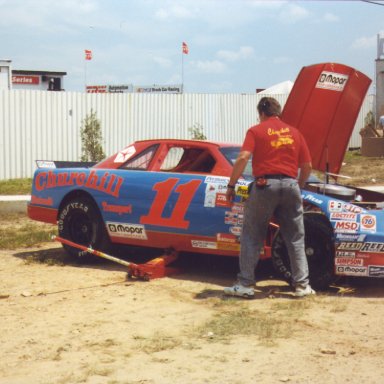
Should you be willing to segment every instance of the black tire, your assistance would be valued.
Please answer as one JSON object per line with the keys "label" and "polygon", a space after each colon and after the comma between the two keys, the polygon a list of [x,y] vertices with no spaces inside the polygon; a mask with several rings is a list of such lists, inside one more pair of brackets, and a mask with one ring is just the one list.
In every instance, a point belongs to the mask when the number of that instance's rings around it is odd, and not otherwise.
{"label": "black tire", "polygon": [[[318,216],[321,214],[304,214],[305,238],[305,247],[308,263],[310,284],[315,289],[326,289],[335,280],[334,269],[334,246],[332,238],[333,234],[333,229]],[[290,263],[288,253],[281,234],[278,230],[273,240],[272,247],[272,259],[273,265],[278,274],[291,283],[291,278]]]}
{"label": "black tire", "polygon": [[[104,224],[98,209],[91,199],[83,197],[71,199],[59,212],[58,230],[59,236],[78,244],[96,249],[102,251],[107,251],[109,247],[109,241]],[[99,258],[77,248],[64,244],[62,245],[68,254],[85,262],[95,261]]]}

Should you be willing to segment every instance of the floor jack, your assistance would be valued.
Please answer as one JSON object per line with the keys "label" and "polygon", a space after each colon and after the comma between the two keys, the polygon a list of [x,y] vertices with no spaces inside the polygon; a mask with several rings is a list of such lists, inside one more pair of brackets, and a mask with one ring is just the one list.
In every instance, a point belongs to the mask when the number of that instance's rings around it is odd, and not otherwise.
{"label": "floor jack", "polygon": [[56,241],[87,252],[91,254],[117,263],[128,267],[127,278],[136,278],[147,281],[158,278],[165,277],[180,271],[176,268],[166,266],[176,260],[178,256],[176,251],[172,250],[161,256],[142,264],[137,264],[120,259],[89,247],[84,246],[58,236],[52,236],[52,240]]}

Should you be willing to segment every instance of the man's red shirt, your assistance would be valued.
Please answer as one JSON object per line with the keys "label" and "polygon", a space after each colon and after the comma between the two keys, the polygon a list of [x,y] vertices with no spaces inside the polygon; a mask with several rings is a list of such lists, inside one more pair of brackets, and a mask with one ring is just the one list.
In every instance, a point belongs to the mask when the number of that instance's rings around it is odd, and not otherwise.
{"label": "man's red shirt", "polygon": [[298,169],[302,163],[307,163],[311,162],[311,158],[308,147],[302,134],[295,128],[283,122],[277,117],[273,116],[252,127],[248,130],[241,150],[252,152],[252,161],[253,175],[257,177],[269,174],[283,174],[295,178],[297,177]]}

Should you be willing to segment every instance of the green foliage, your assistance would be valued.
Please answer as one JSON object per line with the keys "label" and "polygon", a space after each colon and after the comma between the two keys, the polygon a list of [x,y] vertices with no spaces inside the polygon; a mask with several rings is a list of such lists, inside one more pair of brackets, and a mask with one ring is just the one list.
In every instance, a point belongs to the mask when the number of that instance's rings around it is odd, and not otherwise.
{"label": "green foliage", "polygon": [[90,114],[86,116],[82,123],[80,131],[81,135],[82,151],[81,161],[102,161],[105,157],[101,142],[102,142],[101,126],[100,122],[97,117],[96,113],[91,109]]}
{"label": "green foliage", "polygon": [[195,123],[192,127],[188,128],[188,131],[191,136],[191,139],[196,140],[207,140],[207,138],[204,133],[202,125],[198,123]]}
{"label": "green foliage", "polygon": [[374,122],[375,121],[374,116],[372,111],[369,111],[365,117],[364,120],[364,125],[365,127],[369,126],[373,126],[375,125]]}

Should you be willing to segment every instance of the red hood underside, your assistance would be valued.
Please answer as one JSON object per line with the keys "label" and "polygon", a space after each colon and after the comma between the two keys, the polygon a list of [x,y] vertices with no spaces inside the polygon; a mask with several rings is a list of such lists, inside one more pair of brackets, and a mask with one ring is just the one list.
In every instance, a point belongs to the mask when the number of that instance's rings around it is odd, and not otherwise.
{"label": "red hood underside", "polygon": [[304,135],[311,153],[313,169],[325,172],[339,173],[344,156],[360,109],[371,82],[366,75],[346,65],[333,63],[324,63],[305,67],[301,71],[298,76],[282,112],[282,120],[298,128]]}

